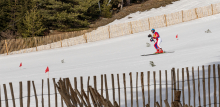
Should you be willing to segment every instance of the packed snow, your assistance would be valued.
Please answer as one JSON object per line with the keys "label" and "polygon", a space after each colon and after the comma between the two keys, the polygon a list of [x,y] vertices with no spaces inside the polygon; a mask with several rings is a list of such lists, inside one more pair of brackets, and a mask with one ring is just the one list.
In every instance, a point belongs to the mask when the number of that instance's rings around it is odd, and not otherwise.
{"label": "packed snow", "polygon": [[[88,75],[90,78],[90,83],[93,87],[93,76],[97,76],[98,85],[98,89],[100,89],[100,74],[107,74],[108,82],[108,88],[111,89],[111,74],[115,74],[115,84],[117,88],[116,74],[120,74],[121,96],[121,105],[124,106],[124,98],[122,73],[126,73],[127,85],[125,86],[129,87],[130,83],[129,72],[132,72],[133,78],[133,86],[135,86],[136,72],[139,72],[139,87],[140,85],[140,72],[144,72],[145,78],[145,86],[147,81],[146,77],[147,75],[147,71],[151,71],[151,84],[153,84],[153,71],[156,71],[156,78],[158,83],[159,70],[162,70],[162,83],[165,83],[164,71],[168,69],[168,80],[170,83],[171,77],[170,71],[172,67],[181,68],[189,67],[190,74],[191,76],[191,67],[194,66],[196,72],[199,65],[201,70],[201,65],[220,64],[220,49],[219,51],[220,43],[219,44],[220,36],[220,14],[215,15],[167,27],[155,29],[159,33],[162,39],[161,47],[166,51],[176,51],[173,53],[167,53],[158,55],[146,56],[142,56],[140,55],[153,53],[156,51],[153,46],[154,43],[150,41],[147,36],[151,31],[147,31],[106,40],[57,49],[47,50],[30,53],[19,54],[6,56],[0,56],[0,60],[1,96],[3,101],[4,99],[2,84],[7,84],[8,94],[9,100],[11,97],[8,83],[12,81],[16,99],[17,98],[19,98],[19,81],[23,81],[23,95],[27,97],[27,80],[35,81],[35,83],[37,90],[37,94],[41,95],[41,80],[44,79],[44,94],[47,94],[47,85],[46,79],[49,76],[50,80],[51,93],[54,93],[52,78],[64,78],[69,77],[72,83],[73,83],[75,76],[80,82],[79,77],[83,76],[84,87],[86,87]],[[194,4],[190,4],[188,0],[182,0],[160,9],[152,9],[152,11],[157,11],[157,15],[161,12],[169,12],[173,9],[172,13],[176,8],[186,9],[196,7],[201,7],[200,1],[206,4],[217,2],[217,0],[193,0]],[[139,89],[139,106],[142,106],[142,95],[140,86]],[[51,106],[54,107],[54,95],[51,95]],[[35,101],[34,97],[31,97],[31,106],[35,106]],[[128,101],[130,98],[130,88],[127,89],[127,93]],[[163,100],[165,100],[165,87],[163,84]],[[47,95],[45,95],[44,98],[45,105],[47,105]],[[156,66],[152,67],[149,61],[153,61]],[[109,90],[110,99],[112,100],[112,90]],[[45,71],[47,65],[49,68],[49,75]],[[38,96],[38,97],[39,106],[41,106],[41,98]],[[151,86],[151,96],[153,96],[153,86]],[[186,104],[187,102],[187,91],[185,91]],[[145,95],[147,96],[147,87],[145,87]],[[19,99],[16,100],[16,105],[19,105]],[[209,29],[212,33],[204,33]],[[146,43],[150,43],[150,47],[146,47]],[[153,103],[153,97],[151,97],[151,106]],[[25,107],[27,100],[23,99]],[[19,68],[21,61],[23,66]],[[198,97],[196,97],[197,103],[198,107]],[[178,40],[175,38],[178,33]],[[200,77],[202,77],[202,73],[200,71]],[[157,91],[157,96],[159,96],[159,91]],[[30,94],[34,95],[33,90]],[[169,85],[169,94],[171,89]],[[191,96],[191,105],[193,100]],[[130,106],[130,101],[128,102],[128,106]],[[137,104],[134,100],[134,106]],[[185,82],[185,86],[187,86],[187,82]],[[214,96],[212,92],[210,96]],[[208,102],[208,98],[206,98],[206,102]],[[58,103],[60,106],[60,98]],[[12,106],[11,102],[8,106]],[[117,96],[115,101],[118,101]],[[144,100],[148,101],[147,97]],[[79,83],[78,84],[78,88],[80,88]],[[2,103],[4,107],[4,100]],[[180,6],[181,3],[184,6]],[[117,95],[117,89],[116,91],[116,97]],[[169,103],[171,98],[169,97]],[[212,88],[213,84],[211,84]]]}

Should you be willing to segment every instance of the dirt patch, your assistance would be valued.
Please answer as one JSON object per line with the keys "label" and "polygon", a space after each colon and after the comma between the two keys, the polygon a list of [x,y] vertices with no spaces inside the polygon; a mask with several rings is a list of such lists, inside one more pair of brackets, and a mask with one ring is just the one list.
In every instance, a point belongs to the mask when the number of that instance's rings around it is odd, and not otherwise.
{"label": "dirt patch", "polygon": [[150,0],[146,1],[144,3],[138,4],[131,4],[131,6],[127,6],[125,7],[119,12],[113,15],[112,18],[101,18],[96,21],[92,24],[90,26],[91,28],[95,28],[106,25],[114,21],[114,20],[123,18],[132,13],[134,13],[138,11],[142,11],[140,12],[144,11],[149,10],[153,8],[158,8],[162,6],[163,6],[163,7],[167,5],[172,4],[172,2],[178,1],[180,0]]}

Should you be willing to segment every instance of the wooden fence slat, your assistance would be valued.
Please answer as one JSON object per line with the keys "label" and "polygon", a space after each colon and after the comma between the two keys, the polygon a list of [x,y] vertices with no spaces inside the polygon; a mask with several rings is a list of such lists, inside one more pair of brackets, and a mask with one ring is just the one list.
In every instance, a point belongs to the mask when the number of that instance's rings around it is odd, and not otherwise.
{"label": "wooden fence slat", "polygon": [[194,101],[193,99],[194,103],[194,105],[193,103],[194,107],[196,107],[195,100],[196,91],[195,90],[195,85],[194,72],[194,67],[192,67],[192,71],[193,83],[193,92],[194,96],[193,94],[194,99],[193,97]]}
{"label": "wooden fence slat", "polygon": [[126,87],[126,80],[125,73],[123,73],[123,79],[124,85],[124,89],[125,101],[125,107],[127,107],[127,100]]}
{"label": "wooden fence slat", "polygon": [[93,76],[94,82],[94,89],[97,90],[97,83],[96,76]]}
{"label": "wooden fence slat", "polygon": [[178,91],[179,89],[179,67],[177,70],[177,75],[178,87]]}
{"label": "wooden fence slat", "polygon": [[184,90],[184,68],[182,68],[182,95],[183,105],[185,105],[185,101]]}
{"label": "wooden fence slat", "polygon": [[109,101],[109,97],[108,90],[107,78],[106,74],[104,74],[105,82],[105,84],[106,96],[107,101]]}
{"label": "wooden fence slat", "polygon": [[29,81],[27,81],[27,89],[28,87],[27,92],[28,90],[27,95],[28,95],[27,98],[28,96],[27,101],[27,107],[30,107],[30,95],[31,91],[30,93],[31,89],[30,91],[31,86],[31,82]]}
{"label": "wooden fence slat", "polygon": [[[111,74],[112,81],[112,85],[113,97],[113,102],[115,102],[115,91],[114,80],[114,76],[115,75]],[[115,105],[114,104],[114,106],[115,106]]]}
{"label": "wooden fence slat", "polygon": [[213,64],[213,74],[214,88],[214,107],[217,107],[217,99],[216,94],[217,96],[216,89],[216,79],[215,68],[215,64]]}
{"label": "wooden fence slat", "polygon": [[55,78],[53,78],[54,87],[55,99],[55,107],[58,107],[57,97],[57,93],[56,84]]}
{"label": "wooden fence slat", "polygon": [[203,105],[206,105],[206,93],[205,80],[205,72],[204,65],[202,66],[203,72]]}
{"label": "wooden fence slat", "polygon": [[0,87],[0,107],[2,107],[1,98],[1,84]]}
{"label": "wooden fence slat", "polygon": [[[166,82],[166,101],[168,101],[168,92],[167,79],[167,70],[165,70],[165,74]],[[167,107],[167,103],[166,106]]]}
{"label": "wooden fence slat", "polygon": [[77,89],[77,79],[78,78],[74,77],[74,88]]}
{"label": "wooden fence slat", "polygon": [[80,79],[81,89],[81,95],[84,95],[82,94],[83,90],[83,77],[81,75]]}
{"label": "wooden fence slat", "polygon": [[[172,83],[171,90],[171,101],[170,103],[171,105],[174,100],[173,97],[174,90],[173,92],[174,86],[174,81],[173,70],[171,68],[171,85]],[[172,107],[172,105],[170,106]]]}
{"label": "wooden fence slat", "polygon": [[211,107],[211,103],[210,90],[210,76],[211,70],[211,66],[209,64],[208,69],[208,90],[209,102],[209,107]]}
{"label": "wooden fence slat", "polygon": [[8,55],[8,50],[7,41],[5,39],[5,43],[7,55]]}
{"label": "wooden fence slat", "polygon": [[[87,93],[88,99],[89,97],[89,86],[90,76],[88,76],[87,87]],[[89,99],[89,100],[90,100],[91,99]]]}
{"label": "wooden fence slat", "polygon": [[9,107],[8,104],[8,100],[7,93],[6,84],[3,84],[4,91],[5,95],[5,107]]}
{"label": "wooden fence slat", "polygon": [[141,72],[141,81],[142,93],[143,105],[143,107],[145,106],[145,100],[144,87],[144,74],[145,73]]}
{"label": "wooden fence slat", "polygon": [[[42,104],[42,107],[44,107],[44,103],[43,92],[43,88],[44,80],[42,78],[42,102],[41,100]],[[61,98],[62,98],[62,97],[61,96]],[[62,107],[63,107],[63,106],[62,105]]]}
{"label": "wooden fence slat", "polygon": [[118,87],[118,97],[119,103],[119,107],[121,107],[120,98],[120,83],[119,78],[119,74],[117,74]]}
{"label": "wooden fence slat", "polygon": [[[131,107],[133,107],[133,90],[132,77],[132,72],[129,73],[130,77],[130,82],[131,94]],[[115,102],[115,101],[114,100],[114,102]]]}
{"label": "wooden fence slat", "polygon": [[19,97],[20,103],[20,107],[23,107],[23,95],[22,82],[19,82]]}
{"label": "wooden fence slat", "polygon": [[[217,67],[218,71],[218,81],[219,85],[218,83],[219,88],[218,95],[220,92],[220,64],[218,64],[218,69]],[[219,96],[219,104],[220,102],[220,94]],[[220,103],[219,106],[220,107]]]}
{"label": "wooden fence slat", "polygon": [[153,74],[154,80],[154,107],[156,107],[156,103],[155,105],[156,101],[156,80],[155,76],[156,74],[154,70]]}
{"label": "wooden fence slat", "polygon": [[138,100],[138,72],[136,72],[136,107],[139,107]]}
{"label": "wooden fence slat", "polygon": [[103,96],[103,75],[101,75],[101,96]]}
{"label": "wooden fence slat", "polygon": [[161,69],[159,72],[160,81],[159,79],[160,83],[160,107],[162,107],[162,91],[161,78]]}
{"label": "wooden fence slat", "polygon": [[189,76],[189,72],[188,67],[186,67],[187,77],[188,89],[188,101],[189,107],[191,105],[190,100],[191,102],[190,98],[191,99],[190,86]]}
{"label": "wooden fence slat", "polygon": [[150,71],[148,71],[148,103],[150,106]]}
{"label": "wooden fence slat", "polygon": [[36,104],[36,107],[38,107],[38,100],[36,90],[35,85],[33,80],[32,83],[32,84],[34,92]]}
{"label": "wooden fence slat", "polygon": [[200,92],[200,78],[199,73],[200,75],[199,70],[199,65],[198,67],[198,94],[199,106],[201,107]]}
{"label": "wooden fence slat", "polygon": [[14,95],[13,86],[11,82],[9,84],[11,92],[12,99],[13,105],[13,107],[16,107]]}
{"label": "wooden fence slat", "polygon": [[48,90],[48,107],[50,107],[50,85],[49,78],[47,78]]}

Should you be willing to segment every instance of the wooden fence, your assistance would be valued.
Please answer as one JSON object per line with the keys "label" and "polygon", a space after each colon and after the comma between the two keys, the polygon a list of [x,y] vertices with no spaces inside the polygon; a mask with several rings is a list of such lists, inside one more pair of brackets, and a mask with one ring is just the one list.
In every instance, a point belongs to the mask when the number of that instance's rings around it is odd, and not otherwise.
{"label": "wooden fence", "polygon": [[179,12],[172,13],[170,14],[157,16],[126,23],[111,25],[100,27],[95,30],[93,29],[81,31],[65,33],[56,35],[42,37],[38,37],[21,39],[16,39],[4,40],[0,41],[0,54],[6,55],[13,54],[32,52],[36,51],[45,50],[63,47],[71,46],[79,44],[98,41],[112,38],[131,34],[146,31],[152,29],[150,28],[155,28],[166,27],[172,25],[178,24],[184,22],[189,21],[208,16],[213,15],[220,13],[220,3],[216,4],[212,4],[209,6],[201,7],[193,9],[187,10],[183,10]]}
{"label": "wooden fence", "polygon": [[[146,72],[134,73],[137,75],[133,76],[131,71],[127,76],[124,72],[121,79],[118,73],[116,77],[114,74],[107,76],[106,74],[102,75],[99,79],[95,76],[93,76],[93,82],[95,83],[90,83],[90,76],[87,80],[83,82],[83,77],[80,77],[80,82],[77,82],[76,76],[72,82],[73,87],[69,78],[59,79],[57,83],[55,78],[52,79],[54,85],[51,85],[49,79],[47,79],[47,92],[45,92],[44,87],[44,80],[42,80],[42,85],[43,86],[39,85],[38,90],[35,86],[35,81],[27,81],[27,95],[23,96],[24,90],[22,82],[19,82],[19,87],[13,88],[12,83],[9,83],[11,98],[7,93],[6,84],[3,84],[4,95],[2,95],[0,87],[0,107],[4,106],[7,107],[16,107],[16,105],[22,107],[27,105],[27,107],[34,106],[39,107],[37,106],[58,107],[64,107],[66,103],[68,107],[72,104],[73,107],[88,107],[92,106],[97,107],[98,102],[104,104],[106,103],[114,105],[114,107],[153,107],[162,107],[164,106],[169,107],[168,101],[170,103],[171,107],[176,95],[175,91],[181,91],[181,96],[180,103],[184,106],[194,106],[192,107],[200,106],[209,107],[213,106],[215,107],[220,106],[220,65],[216,66],[213,63],[212,67],[210,64],[206,69],[203,65],[201,70],[200,66],[195,71],[193,66],[192,69],[188,69],[188,67],[180,69],[171,69],[171,71],[164,70],[166,71],[162,72],[161,70],[158,72],[153,71],[153,72],[148,71]],[[31,83],[32,84],[34,95],[31,94]],[[14,89],[18,91],[14,94]],[[51,89],[54,89],[54,92],[51,92]],[[112,79],[107,79],[109,76]],[[37,91],[42,92],[37,94]],[[43,88],[40,90],[40,86]],[[1,96],[5,96],[2,99]],[[47,97],[47,100],[43,99]],[[111,107],[110,105],[105,107]],[[32,100],[35,99],[35,102]],[[132,78],[137,77],[134,79]]]}

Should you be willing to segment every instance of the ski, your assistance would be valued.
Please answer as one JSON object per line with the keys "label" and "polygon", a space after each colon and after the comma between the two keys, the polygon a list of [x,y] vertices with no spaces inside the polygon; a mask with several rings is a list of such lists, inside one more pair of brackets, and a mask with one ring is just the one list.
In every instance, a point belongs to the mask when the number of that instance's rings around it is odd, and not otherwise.
{"label": "ski", "polygon": [[174,53],[174,51],[165,51],[162,53],[158,53],[148,54],[144,54],[140,56],[144,56],[157,55],[167,53]]}

